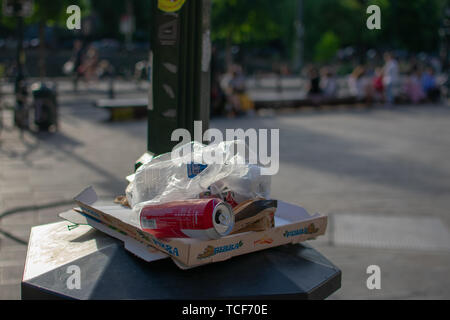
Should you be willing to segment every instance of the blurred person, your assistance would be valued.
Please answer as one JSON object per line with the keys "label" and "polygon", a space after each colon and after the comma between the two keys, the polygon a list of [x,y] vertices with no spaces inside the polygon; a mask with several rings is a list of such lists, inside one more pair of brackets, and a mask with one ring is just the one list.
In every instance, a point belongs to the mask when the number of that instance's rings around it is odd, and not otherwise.
{"label": "blurred person", "polygon": [[386,95],[386,101],[387,105],[392,105],[395,101],[395,87],[398,83],[399,79],[399,70],[398,63],[392,53],[386,52],[384,55],[385,64],[383,68],[383,75],[384,73],[383,81],[385,89]]}
{"label": "blurred person", "polygon": [[324,97],[331,98],[333,98],[337,96],[338,90],[337,84],[337,80],[334,73],[331,68],[324,67],[321,72],[322,73],[322,77],[320,83],[321,90],[323,93]]}
{"label": "blurred person", "polygon": [[316,67],[311,67],[308,72],[309,84],[308,90],[308,94],[313,95],[318,95],[322,93],[322,91],[320,85],[320,75]]}
{"label": "blurred person", "polygon": [[224,111],[225,111],[226,97],[224,92],[220,84],[220,80],[218,75],[214,75],[212,78],[211,85],[211,115],[214,116],[219,116],[223,115]]}
{"label": "blurred person", "polygon": [[225,74],[221,82],[222,83],[222,87],[225,93],[227,102],[225,107],[228,117],[232,117],[244,114],[253,112],[254,104],[251,100],[246,92],[246,78],[243,72],[242,67],[238,65],[234,65],[229,72]]}
{"label": "blurred person", "polygon": [[374,72],[372,71],[371,70],[370,75],[366,68],[365,70],[364,68],[364,73],[361,80],[362,81],[363,95],[363,101],[370,105],[372,105],[375,100],[375,90],[373,85],[372,80],[374,76]]}
{"label": "blurred person", "polygon": [[279,94],[280,93],[283,91],[282,84],[282,76],[281,67],[278,62],[274,62],[273,64],[272,62],[272,75],[274,78],[276,82],[276,90]]}
{"label": "blurred person", "polygon": [[232,65],[227,68],[227,72],[222,75],[220,82],[221,89],[225,96],[225,112],[228,117],[233,117],[235,112],[236,107],[237,107],[233,98],[233,89],[231,85],[231,82],[234,76],[234,71],[235,67],[236,66]]}
{"label": "blurred person", "polygon": [[358,102],[369,103],[370,105],[373,101],[374,94],[374,90],[372,82],[372,77],[368,75],[366,67],[362,65],[357,66],[349,77],[348,82],[351,96],[355,97]]}
{"label": "blurred person", "polygon": [[322,90],[320,84],[321,81],[320,74],[315,66],[311,66],[307,72],[308,80],[309,81],[307,94],[310,99],[312,100],[313,104],[319,104],[322,97]]}
{"label": "blurred person", "polygon": [[95,70],[95,76],[100,79],[102,79],[109,78],[113,76],[115,70],[113,66],[109,61],[105,60],[101,60],[98,64],[97,68]]}
{"label": "blurred person", "polygon": [[287,76],[291,75],[291,72],[288,65],[286,63],[282,63],[284,64],[281,64],[280,69],[280,74],[283,76]]}
{"label": "blurred person", "polygon": [[114,67],[109,61],[105,60],[101,60],[98,65],[98,66],[95,71],[95,75],[97,79],[101,79],[109,81],[108,82],[108,95],[110,99],[114,99],[115,95],[114,86],[115,68]]}
{"label": "blurred person", "polygon": [[438,74],[440,74],[442,71],[442,64],[439,58],[435,57],[432,57],[430,61],[430,64],[435,72]]}
{"label": "blurred person", "polygon": [[384,77],[382,68],[376,68],[375,70],[375,74],[373,78],[373,83],[372,83],[374,91],[374,101],[376,102],[380,102],[384,100],[384,88],[383,77]]}
{"label": "blurred person", "polygon": [[424,99],[425,97],[424,90],[423,92],[421,82],[419,76],[419,72],[417,66],[412,66],[408,74],[406,81],[404,85],[404,91],[407,98],[410,102],[415,104],[418,103]]}
{"label": "blurred person", "polygon": [[228,67],[226,72],[220,77],[220,85],[222,89],[222,91],[227,95],[231,95],[230,82],[233,76],[233,70],[234,66],[229,66],[231,67]]}
{"label": "blurred person", "polygon": [[83,53],[83,46],[81,41],[79,40],[75,40],[73,46],[73,51],[71,57],[63,66],[63,72],[65,75],[73,77],[73,83],[75,92],[76,91],[78,87],[78,82],[81,76],[80,67],[82,63]]}
{"label": "blurred person", "polygon": [[84,78],[84,80],[88,82],[93,79],[97,75],[96,71],[99,62],[98,53],[95,47],[91,46],[90,46],[86,54],[80,67],[80,71]]}
{"label": "blurred person", "polygon": [[246,78],[244,74],[241,66],[237,66],[233,77],[231,81],[231,86],[238,106],[237,108],[237,114],[250,113],[254,112],[254,104],[247,93],[246,84]]}
{"label": "blurred person", "polygon": [[73,54],[71,59],[73,62],[73,71],[72,71],[74,78],[74,87],[75,91],[77,90],[78,82],[80,78],[82,75],[80,71],[81,63],[82,65],[83,53],[83,44],[81,40],[75,40],[74,45]]}
{"label": "blurred person", "polygon": [[350,75],[348,79],[348,83],[350,94],[351,96],[356,97],[357,101],[361,101],[365,99],[365,94],[363,78],[365,71],[364,67],[360,65],[358,65],[353,71]]}
{"label": "blurred person", "polygon": [[135,64],[134,73],[134,79],[136,82],[136,84],[139,88],[141,83],[144,80],[148,80],[149,76],[148,73],[149,67],[150,69],[149,62],[146,60],[141,60],[143,61],[139,61]]}
{"label": "blurred person", "polygon": [[444,75],[443,84],[442,86],[443,90],[442,95],[448,99],[450,99],[450,78],[449,74]]}
{"label": "blurred person", "polygon": [[421,81],[422,87],[427,99],[434,103],[438,102],[440,98],[440,90],[438,85],[437,84],[436,78],[434,74],[434,69],[431,67],[427,67],[423,74],[422,73]]}
{"label": "blurred person", "polygon": [[210,76],[211,81],[210,100],[211,101],[210,106],[210,110],[211,116],[221,116],[225,113],[226,97],[225,93],[222,89],[220,78],[220,66],[218,62],[218,51],[216,46],[213,45],[211,55],[211,67]]}
{"label": "blurred person", "polygon": [[285,63],[281,63],[276,69],[274,69],[277,76],[277,90],[280,94],[283,90],[283,84],[282,82],[283,78],[290,75],[289,67]]}

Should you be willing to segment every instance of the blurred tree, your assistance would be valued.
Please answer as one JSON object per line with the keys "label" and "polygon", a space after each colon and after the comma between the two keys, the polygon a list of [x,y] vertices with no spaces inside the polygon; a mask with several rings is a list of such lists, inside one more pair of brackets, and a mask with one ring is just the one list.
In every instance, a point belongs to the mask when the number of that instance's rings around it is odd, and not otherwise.
{"label": "blurred tree", "polygon": [[[303,39],[304,57],[306,61],[322,60],[321,48],[326,48],[325,57],[330,51],[330,47],[324,42],[332,43],[338,40],[341,47],[353,47],[358,55],[364,58],[367,49],[403,49],[412,52],[436,52],[439,46],[439,36],[438,32],[444,6],[447,0],[303,0],[303,21],[304,32]],[[275,44],[279,50],[283,50],[283,58],[289,58],[294,53],[296,32],[295,25],[298,0],[253,0],[249,1],[235,0],[212,0],[213,5],[212,18],[212,38],[226,48],[226,60],[229,65],[232,61],[231,49],[233,45],[250,46],[264,48]],[[65,8],[70,4],[77,4],[96,13],[101,22],[96,30],[96,37],[124,38],[119,32],[119,23],[121,15],[125,12],[125,0],[35,0],[35,14],[25,22],[45,25],[65,24]],[[148,41],[149,33],[150,2],[155,0],[132,0],[136,24],[135,39]],[[381,7],[381,30],[370,30],[366,29],[367,6],[375,4]],[[15,26],[15,19],[0,16],[0,31],[6,38]],[[330,30],[334,38],[331,42]],[[83,9],[81,13],[85,14],[87,10]],[[41,40],[41,45],[45,43]]]}
{"label": "blurred tree", "polygon": [[382,38],[391,46],[409,50],[413,52],[432,52],[437,50],[439,43],[439,36],[438,31],[445,2],[445,0],[417,0],[413,1],[405,0],[390,0],[390,9],[387,13],[388,15]]}
{"label": "blurred tree", "polygon": [[[317,59],[321,60],[320,48],[325,46],[324,41],[338,42],[343,47],[352,46],[358,55],[363,58],[366,51],[370,48],[389,49],[402,49],[414,52],[424,51],[432,52],[437,50],[439,43],[438,29],[445,0],[303,0],[303,17],[305,58],[310,61]],[[265,0],[240,1],[236,0],[213,0],[212,22],[213,26],[213,39],[226,42],[228,64],[231,60],[231,45],[236,44],[246,44],[251,43],[265,45],[278,38],[289,50],[293,49],[295,30],[294,26],[296,7],[296,0],[281,0],[277,1]],[[368,30],[366,26],[367,14],[366,12],[368,5],[377,4],[381,9],[382,30]]]}
{"label": "blurred tree", "polygon": [[45,48],[46,44],[45,37],[45,28],[47,24],[53,24],[64,18],[62,16],[70,1],[64,0],[55,1],[53,0],[35,0],[33,14],[29,21],[38,23],[39,27],[39,69],[40,77],[44,78],[46,74],[45,58],[46,52]]}
{"label": "blurred tree", "polygon": [[[439,42],[438,30],[443,7],[446,0],[341,0],[315,0],[313,1],[305,1],[305,11],[304,15],[306,56],[310,61],[317,53],[317,44],[329,30],[333,30],[343,47],[352,46],[361,58],[368,48],[391,49],[401,49],[413,52],[432,52],[437,50]],[[368,16],[366,12],[368,5],[377,4],[381,10],[381,30],[370,30],[366,28],[366,21]]]}
{"label": "blurred tree", "polygon": [[[103,37],[119,39],[123,39],[123,35],[121,35],[119,29],[121,16],[126,12],[126,0],[96,0],[91,2],[92,6],[92,10],[96,13],[100,21],[100,25],[96,32],[99,37]],[[151,14],[150,10],[151,4],[150,2],[156,0],[131,0],[135,22],[136,30],[134,36],[135,39],[142,41],[149,41],[150,35],[150,18]]]}
{"label": "blurred tree", "polygon": [[340,47],[340,40],[333,31],[328,31],[323,34],[321,38],[315,47],[315,61],[320,62],[325,62],[329,61],[334,58],[337,52]]}
{"label": "blurred tree", "polygon": [[228,66],[232,64],[232,54],[231,49],[234,44],[254,43],[265,44],[277,39],[288,41],[292,39],[293,31],[293,24],[295,13],[295,2],[291,0],[277,0],[279,1],[265,0],[239,1],[238,0],[212,0],[212,36],[213,40],[225,41],[226,51],[226,63]]}
{"label": "blurred tree", "polygon": [[361,34],[366,25],[364,18],[367,16],[362,11],[362,4],[357,0],[342,0],[338,1],[332,0],[316,0],[314,1],[305,1],[304,15],[305,37],[305,58],[309,61],[314,60],[314,56],[321,55],[317,51],[318,42],[323,40],[324,35],[331,30],[333,30],[334,37],[338,39],[339,43],[344,46],[353,45],[358,45],[359,40],[362,38]]}
{"label": "blurred tree", "polygon": [[83,14],[87,13],[83,11],[89,7],[89,0],[34,0],[33,15],[25,21],[28,23],[37,23],[39,26],[39,67],[40,77],[44,78],[46,74],[46,68],[45,64],[46,54],[46,47],[45,30],[46,26],[65,26],[68,15],[66,11],[68,6],[73,5],[78,5],[82,10]]}
{"label": "blurred tree", "polygon": [[100,24],[98,30],[95,31],[100,37],[115,38],[120,38],[119,25],[121,15],[125,12],[125,0],[96,0],[92,2],[92,10],[98,15]]}

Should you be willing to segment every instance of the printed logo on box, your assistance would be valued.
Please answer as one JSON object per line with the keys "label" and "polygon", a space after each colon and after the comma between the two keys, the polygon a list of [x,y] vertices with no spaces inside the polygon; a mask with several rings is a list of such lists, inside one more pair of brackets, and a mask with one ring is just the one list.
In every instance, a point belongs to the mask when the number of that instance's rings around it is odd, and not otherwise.
{"label": "printed logo on box", "polygon": [[265,235],[264,237],[255,241],[254,240],[254,245],[261,245],[268,244],[272,244],[274,240],[273,239],[268,237]]}
{"label": "printed logo on box", "polygon": [[184,4],[186,0],[158,0],[158,7],[161,11],[168,12],[175,12],[181,9]]}
{"label": "printed logo on box", "polygon": [[179,253],[178,248],[172,246],[164,243],[152,237],[148,234],[140,230],[137,230],[138,234],[142,237],[141,238],[149,242],[151,242],[156,246],[167,252],[169,254],[173,256],[179,256]]}
{"label": "printed logo on box", "polygon": [[298,229],[292,231],[288,231],[286,230],[283,235],[283,236],[287,238],[300,235],[309,234],[313,234],[319,231],[319,229],[315,227],[314,222],[307,227]]}
{"label": "printed logo on box", "polygon": [[218,254],[235,250],[241,248],[243,245],[243,241],[238,241],[240,242],[232,244],[216,247],[210,246],[210,245],[205,248],[203,252],[197,256],[197,259],[203,259],[211,257],[217,254]]}

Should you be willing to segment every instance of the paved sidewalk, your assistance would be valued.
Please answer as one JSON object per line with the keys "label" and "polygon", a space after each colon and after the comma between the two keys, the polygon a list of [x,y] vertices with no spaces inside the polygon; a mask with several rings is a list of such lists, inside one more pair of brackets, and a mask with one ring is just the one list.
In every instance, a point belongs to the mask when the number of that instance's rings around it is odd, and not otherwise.
{"label": "paved sidewalk", "polygon": [[[343,270],[343,288],[330,298],[336,299],[349,298],[450,298],[450,251],[441,243],[447,239],[450,222],[448,211],[450,204],[450,148],[450,108],[423,106],[374,111],[345,109],[295,112],[289,111],[252,118],[230,119],[213,119],[212,126],[219,128],[280,128],[280,172],[273,180],[272,197],[303,205],[311,212],[320,212],[331,216],[328,236],[311,243]],[[131,173],[134,162],[146,148],[146,120],[117,123],[107,123],[108,113],[92,108],[90,101],[105,96],[94,91],[87,94],[64,94],[60,99],[61,106],[60,131],[55,134],[25,134],[22,140],[16,129],[5,130],[0,137],[0,299],[18,299],[30,228],[35,225],[58,221],[57,214],[73,206],[71,199],[86,186],[93,185],[102,197],[109,199],[124,192],[126,185],[125,176]],[[371,218],[362,224],[373,219],[392,217],[399,218],[385,230],[399,235],[386,238],[387,247],[358,233],[359,225],[342,225],[347,214]],[[424,248],[413,243],[410,247],[399,239],[421,224],[424,217],[431,219],[423,226],[432,226],[423,235]],[[374,263],[382,268],[382,291],[369,291],[366,286],[366,267]],[[403,229],[397,222],[410,221],[411,229]],[[342,237],[347,231],[355,237],[352,241]],[[128,95],[143,95],[137,91]],[[440,230],[437,237],[435,227]]]}
{"label": "paved sidewalk", "polygon": [[45,133],[34,135],[26,132],[22,140],[18,131],[12,128],[11,114],[6,114],[6,128],[0,136],[0,299],[20,299],[20,283],[22,276],[30,228],[35,225],[44,224],[60,220],[57,214],[74,206],[72,198],[87,186],[94,185],[100,196],[108,198],[122,194],[127,184],[124,177],[132,172],[134,161],[145,151],[146,145],[145,137],[146,121],[118,123],[107,123],[108,114],[92,107],[91,101],[98,98],[105,98],[102,94],[90,93],[77,95],[69,94],[59,98],[61,104],[60,115],[60,130],[57,134]]}

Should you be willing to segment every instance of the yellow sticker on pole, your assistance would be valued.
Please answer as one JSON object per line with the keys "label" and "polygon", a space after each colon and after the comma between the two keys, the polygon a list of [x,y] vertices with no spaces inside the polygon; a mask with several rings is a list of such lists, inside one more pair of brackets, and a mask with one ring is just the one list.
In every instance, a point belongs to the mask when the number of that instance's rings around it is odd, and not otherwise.
{"label": "yellow sticker on pole", "polygon": [[186,0],[158,0],[158,8],[163,11],[166,12],[175,12],[181,9],[184,4]]}

